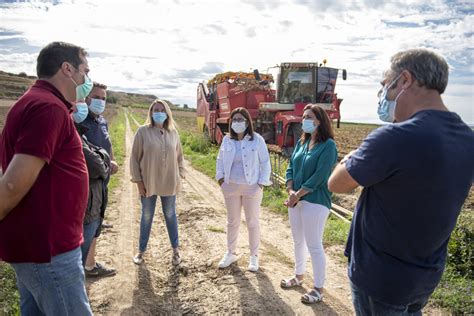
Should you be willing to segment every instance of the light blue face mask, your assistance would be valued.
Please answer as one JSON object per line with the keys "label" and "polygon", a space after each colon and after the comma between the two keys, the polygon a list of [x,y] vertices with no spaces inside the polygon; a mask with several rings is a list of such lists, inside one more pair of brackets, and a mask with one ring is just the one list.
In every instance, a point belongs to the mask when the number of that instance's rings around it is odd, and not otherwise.
{"label": "light blue face mask", "polygon": [[379,98],[379,103],[377,111],[379,117],[382,121],[391,123],[395,121],[394,115],[397,104],[398,99],[405,90],[403,88],[396,97],[395,100],[387,100],[387,95],[388,91],[397,81],[401,75],[400,73],[389,85],[384,86],[381,94]]}
{"label": "light blue face mask", "polygon": [[99,115],[103,113],[105,109],[106,101],[101,99],[92,98],[90,103],[89,108],[91,112],[97,115]]}
{"label": "light blue face mask", "polygon": [[91,79],[85,74],[84,77],[84,83],[80,85],[78,85],[71,77],[71,79],[76,86],[76,100],[83,100],[88,96],[91,91],[93,87],[93,83]]}
{"label": "light blue face mask", "polygon": [[302,124],[302,130],[306,133],[312,134],[316,129],[318,127],[314,124],[314,120],[312,119],[303,119]]}
{"label": "light blue face mask", "polygon": [[154,112],[153,111],[152,116],[154,122],[159,124],[163,124],[167,118],[167,114],[164,112]]}
{"label": "light blue face mask", "polygon": [[73,119],[75,123],[80,123],[84,121],[87,117],[88,113],[88,107],[86,103],[84,102],[79,102],[81,103],[76,103],[76,107],[77,111],[72,114]]}

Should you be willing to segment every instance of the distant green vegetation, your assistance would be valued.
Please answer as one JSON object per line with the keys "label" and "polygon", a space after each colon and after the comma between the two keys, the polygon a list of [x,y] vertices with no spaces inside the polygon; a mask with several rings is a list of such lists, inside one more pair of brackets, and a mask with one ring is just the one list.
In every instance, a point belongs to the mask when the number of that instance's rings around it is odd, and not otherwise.
{"label": "distant green vegetation", "polygon": [[114,158],[119,166],[119,170],[117,174],[111,176],[109,184],[109,189],[111,192],[120,185],[120,179],[123,177],[124,171],[125,147],[126,128],[125,121],[125,114],[123,109],[119,108],[117,115],[113,117],[109,125],[110,126],[109,131],[113,147]]}
{"label": "distant green vegetation", "polygon": [[19,294],[17,290],[16,283],[16,279],[14,270],[12,269],[10,265],[4,262],[0,262],[0,315],[19,315]]}

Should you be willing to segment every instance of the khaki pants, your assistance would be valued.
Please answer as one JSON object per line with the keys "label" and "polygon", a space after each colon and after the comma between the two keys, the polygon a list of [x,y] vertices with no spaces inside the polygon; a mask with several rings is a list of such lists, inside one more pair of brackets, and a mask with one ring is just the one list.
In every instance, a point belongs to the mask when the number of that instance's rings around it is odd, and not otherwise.
{"label": "khaki pants", "polygon": [[236,249],[240,223],[241,219],[241,210],[243,206],[249,237],[250,255],[257,255],[258,253],[260,242],[260,228],[259,221],[260,207],[263,195],[263,191],[258,184],[250,185],[245,184],[223,183],[221,187],[224,197],[227,209],[227,246],[229,252],[234,253]]}

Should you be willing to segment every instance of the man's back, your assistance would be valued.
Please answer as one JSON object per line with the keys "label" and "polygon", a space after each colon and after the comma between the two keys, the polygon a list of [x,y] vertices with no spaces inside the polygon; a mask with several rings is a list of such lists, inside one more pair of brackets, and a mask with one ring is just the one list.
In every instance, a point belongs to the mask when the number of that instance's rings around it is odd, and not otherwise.
{"label": "man's back", "polygon": [[473,176],[474,138],[473,133],[454,113],[441,111],[425,110],[417,113],[411,118],[401,123],[384,126],[370,134],[359,149],[346,163],[348,172],[364,189],[357,206],[345,254],[351,257],[349,275],[354,283],[374,296],[395,304],[403,304],[418,296],[432,292],[438,283],[443,270],[446,254],[446,246],[472,182]]}

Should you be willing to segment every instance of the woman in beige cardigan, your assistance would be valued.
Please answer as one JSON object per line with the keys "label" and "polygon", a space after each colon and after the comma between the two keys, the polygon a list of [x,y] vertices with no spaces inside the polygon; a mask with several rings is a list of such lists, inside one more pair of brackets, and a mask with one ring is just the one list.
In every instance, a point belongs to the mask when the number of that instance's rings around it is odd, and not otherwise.
{"label": "woman in beige cardigan", "polygon": [[168,233],[173,250],[172,265],[177,265],[182,261],[179,254],[178,225],[176,214],[176,195],[181,188],[181,178],[184,178],[183,157],[179,136],[168,104],[164,101],[157,99],[150,105],[147,124],[139,127],[134,139],[130,162],[132,181],[137,184],[142,206],[139,243],[139,251],[133,259],[134,263],[139,264],[143,263],[143,256],[146,249],[150,234],[157,198],[160,197]]}

